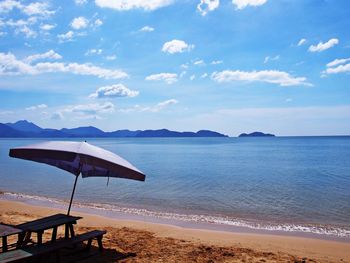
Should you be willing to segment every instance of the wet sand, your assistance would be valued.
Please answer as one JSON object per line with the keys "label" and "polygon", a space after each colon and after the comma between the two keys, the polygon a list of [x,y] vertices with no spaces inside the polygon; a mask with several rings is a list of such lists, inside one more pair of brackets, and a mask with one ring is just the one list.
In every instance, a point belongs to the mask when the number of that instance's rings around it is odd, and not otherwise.
{"label": "wet sand", "polygon": [[[82,216],[75,228],[78,233],[93,229],[103,229],[108,230],[103,241],[106,251],[101,255],[94,251],[90,254],[84,253],[74,253],[70,252],[61,259],[67,261],[74,262],[78,260],[82,262],[304,262],[350,262],[350,243],[298,237],[225,232],[184,228],[174,226],[138,221],[113,219],[95,215],[77,212],[73,210],[70,214]],[[65,210],[55,209],[37,206],[33,206],[20,202],[0,200],[0,222],[12,224],[17,224],[57,213],[65,213]],[[46,231],[44,239],[50,240],[50,232]]]}

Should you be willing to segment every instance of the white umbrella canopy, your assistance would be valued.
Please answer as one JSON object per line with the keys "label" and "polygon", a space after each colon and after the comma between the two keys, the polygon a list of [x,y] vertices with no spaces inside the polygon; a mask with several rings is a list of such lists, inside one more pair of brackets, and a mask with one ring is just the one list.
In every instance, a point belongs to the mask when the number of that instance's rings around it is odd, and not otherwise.
{"label": "white umbrella canopy", "polygon": [[85,142],[61,141],[48,141],[35,144],[10,149],[9,156],[11,157],[29,160],[54,166],[69,172],[76,176],[68,212],[69,214],[78,176],[81,174],[83,178],[88,177],[113,177],[131,179],[141,181],[145,181],[145,175],[130,163],[121,157],[107,150],[97,147]]}

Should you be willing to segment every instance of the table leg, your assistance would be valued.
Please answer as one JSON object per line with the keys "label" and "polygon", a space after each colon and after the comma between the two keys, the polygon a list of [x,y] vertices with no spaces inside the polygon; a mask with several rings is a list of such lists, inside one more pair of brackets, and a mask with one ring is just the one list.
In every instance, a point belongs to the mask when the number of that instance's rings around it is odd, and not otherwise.
{"label": "table leg", "polygon": [[75,236],[73,224],[69,224],[70,233],[71,237],[74,237]]}
{"label": "table leg", "polygon": [[29,232],[26,232],[25,237],[23,243],[23,245],[28,244],[26,243],[30,242],[31,236],[31,231],[27,231]]}
{"label": "table leg", "polygon": [[67,224],[65,224],[65,239],[68,239],[69,237],[69,225]]}
{"label": "table leg", "polygon": [[25,232],[21,233],[18,234],[18,239],[16,247],[17,249],[21,247],[22,247],[24,240],[25,236]]}
{"label": "table leg", "polygon": [[57,226],[53,228],[52,237],[51,242],[55,242],[57,235]]}
{"label": "table leg", "polygon": [[39,231],[38,233],[37,231],[37,239],[38,245],[41,245],[42,243],[42,239],[43,231]]}
{"label": "table leg", "polygon": [[3,236],[2,239],[2,252],[6,252],[7,250],[7,236]]}

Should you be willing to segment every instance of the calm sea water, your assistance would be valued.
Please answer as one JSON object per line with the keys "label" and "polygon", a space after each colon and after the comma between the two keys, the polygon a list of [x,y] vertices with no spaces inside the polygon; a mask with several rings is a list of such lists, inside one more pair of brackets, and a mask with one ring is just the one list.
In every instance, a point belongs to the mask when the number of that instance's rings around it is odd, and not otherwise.
{"label": "calm sea water", "polygon": [[[145,182],[120,179],[110,179],[108,187],[106,179],[90,178],[79,180],[75,198],[75,204],[123,213],[191,222],[205,222],[213,224],[261,229],[308,232],[339,236],[350,240],[350,137],[287,137],[283,138],[172,138],[88,139],[89,143],[102,147],[120,155],[132,163],[147,175]],[[39,142],[37,139],[0,139],[0,190],[4,192],[3,198],[17,198],[26,193],[26,198],[37,198],[44,197],[48,200],[67,200],[70,196],[74,178],[70,173],[45,165],[8,157],[8,148]]]}

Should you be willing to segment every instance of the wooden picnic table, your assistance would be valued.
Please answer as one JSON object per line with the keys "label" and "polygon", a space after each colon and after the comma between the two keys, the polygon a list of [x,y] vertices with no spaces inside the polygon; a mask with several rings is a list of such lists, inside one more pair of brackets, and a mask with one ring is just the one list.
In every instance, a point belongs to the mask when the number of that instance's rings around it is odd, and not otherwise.
{"label": "wooden picnic table", "polygon": [[30,241],[31,236],[32,232],[37,234],[37,243],[38,245],[42,244],[42,237],[45,230],[53,229],[52,234],[51,242],[55,242],[57,235],[57,227],[65,225],[65,238],[73,237],[75,236],[74,229],[73,225],[76,224],[77,220],[81,219],[83,217],[79,217],[62,214],[57,214],[42,218],[32,221],[18,225],[15,227],[23,231],[19,234],[19,238],[18,242],[17,247],[20,247]]}
{"label": "wooden picnic table", "polygon": [[7,237],[11,235],[18,234],[22,233],[24,231],[20,229],[10,225],[0,223],[0,236],[2,239],[2,252],[6,252],[8,250]]}

